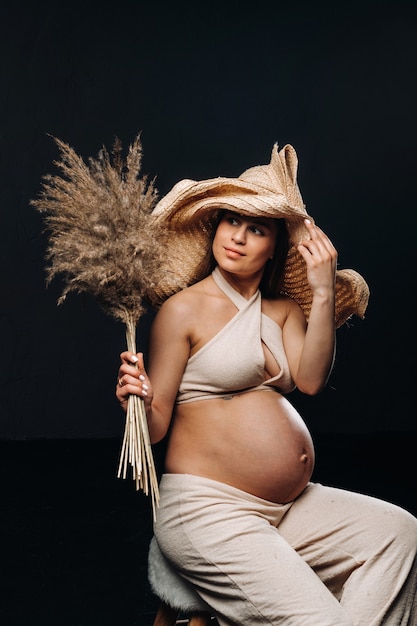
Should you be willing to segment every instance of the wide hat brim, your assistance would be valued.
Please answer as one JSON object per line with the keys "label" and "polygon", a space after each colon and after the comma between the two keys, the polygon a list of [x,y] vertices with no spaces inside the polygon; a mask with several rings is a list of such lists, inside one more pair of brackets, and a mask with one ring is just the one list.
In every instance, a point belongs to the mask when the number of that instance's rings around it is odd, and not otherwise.
{"label": "wide hat brim", "polygon": [[[220,210],[230,210],[243,215],[285,219],[289,237],[290,247],[285,266],[282,292],[292,298],[299,304],[308,320],[312,301],[312,294],[307,280],[306,265],[296,246],[302,240],[309,237],[304,221],[307,217],[314,222],[313,218],[307,214],[297,183],[297,171],[298,161],[294,148],[287,144],[280,152],[276,143],[273,147],[270,164],[250,168],[237,178],[221,177],[200,181],[186,179],[179,182],[158,203],[153,212],[155,223],[169,233],[166,242],[166,263],[157,284],[148,295],[148,300],[156,309],[168,297],[205,277],[206,260],[211,251],[211,246]],[[355,313],[363,319],[369,298],[369,288],[362,276],[354,270],[337,270],[336,275],[336,327],[340,326]]]}

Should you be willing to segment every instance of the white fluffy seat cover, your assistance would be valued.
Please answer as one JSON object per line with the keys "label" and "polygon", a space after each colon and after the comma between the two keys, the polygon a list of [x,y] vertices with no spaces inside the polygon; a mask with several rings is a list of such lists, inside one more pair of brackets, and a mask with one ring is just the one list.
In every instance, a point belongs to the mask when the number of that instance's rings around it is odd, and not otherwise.
{"label": "white fluffy seat cover", "polygon": [[180,576],[161,552],[155,537],[152,537],[149,548],[148,559],[148,577],[152,590],[160,599],[173,608],[183,612],[202,611],[210,611],[208,605],[201,599],[192,586]]}

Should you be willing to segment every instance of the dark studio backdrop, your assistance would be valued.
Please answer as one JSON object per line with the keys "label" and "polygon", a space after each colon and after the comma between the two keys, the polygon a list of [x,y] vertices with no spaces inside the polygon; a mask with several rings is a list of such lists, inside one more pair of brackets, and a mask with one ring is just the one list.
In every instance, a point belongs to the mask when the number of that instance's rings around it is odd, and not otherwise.
{"label": "dark studio backdrop", "polygon": [[[28,203],[39,194],[42,175],[55,172],[53,162],[59,155],[50,134],[70,144],[82,158],[95,157],[103,145],[110,149],[116,136],[126,148],[140,131],[144,153],[142,171],[154,179],[161,197],[180,179],[236,176],[249,167],[269,162],[273,142],[293,144],[299,156],[299,183],[306,207],[338,247],[340,268],[356,268],[366,279],[372,292],[365,320],[354,318],[338,332],[338,353],[329,386],[316,398],[303,399],[295,392],[291,398],[304,416],[320,448],[333,436],[341,443],[360,437],[359,448],[352,446],[339,471],[355,467],[359,475],[371,456],[375,461],[372,490],[394,498],[396,482],[408,491],[396,499],[412,508],[416,503],[412,481],[417,425],[415,410],[415,308],[413,296],[416,283],[415,239],[416,227],[416,8],[409,2],[181,2],[126,0],[117,3],[4,1],[0,10],[1,38],[1,169],[0,202],[1,308],[0,439],[4,442],[91,440],[120,440],[124,421],[113,394],[120,353],[125,347],[124,328],[104,313],[89,295],[70,295],[62,307],[55,304],[63,286],[57,279],[46,289],[45,254],[47,243],[41,216]],[[138,327],[138,346],[145,350],[151,312]],[[342,452],[330,445],[329,471]],[[114,455],[102,462],[112,472],[117,460]],[[85,462],[86,475],[96,471]]]}
{"label": "dark studio backdrop", "polygon": [[[109,6],[94,3],[8,2],[2,5],[1,149],[1,402],[0,437],[9,440],[118,437],[123,430],[123,419],[113,393],[120,352],[125,346],[124,327],[105,315],[90,295],[71,295],[60,308],[56,303],[63,286],[58,279],[45,288],[45,237],[42,218],[28,202],[39,194],[42,175],[55,172],[53,162],[59,155],[50,134],[70,144],[86,160],[119,137],[126,149],[140,131],[144,153],[142,171],[152,177],[161,196],[179,179],[237,175],[250,166],[268,162],[273,142],[294,144],[299,156],[299,184],[308,210],[332,239],[339,252],[339,267],[352,267],[364,275],[372,293],[364,321],[355,317],[338,332],[338,353],[332,377],[326,391],[311,400],[292,395],[314,433],[416,433],[413,296],[416,276],[415,250],[416,40],[416,9],[407,3],[359,2],[355,3],[263,2],[247,9],[240,3],[145,2],[132,0]],[[152,311],[140,323],[137,342],[144,352]]]}
{"label": "dark studio backdrop", "polygon": [[[371,296],[365,320],[354,319],[338,333],[339,350],[331,383],[321,397],[311,402],[311,422],[316,430],[344,432],[415,431],[413,297],[415,270],[416,20],[416,10],[405,3],[262,3],[245,9],[241,3],[144,2],[131,0],[107,7],[93,3],[7,2],[1,10],[1,248],[1,437],[12,439],[116,436],[121,430],[120,414],[113,395],[119,352],[125,347],[124,328],[108,318],[88,296],[70,295],[64,306],[55,305],[63,285],[57,280],[46,290],[44,256],[47,243],[41,217],[28,202],[39,194],[42,175],[55,172],[53,162],[59,153],[49,133],[69,143],[83,158],[95,157],[103,145],[110,149],[117,135],[126,147],[140,131],[144,153],[142,171],[152,177],[161,196],[179,179],[237,175],[250,166],[268,162],[273,142],[294,144],[299,156],[299,183],[307,208],[339,249],[339,267],[352,267],[362,273],[370,285]],[[139,343],[145,348],[148,320],[144,319],[139,330]]]}

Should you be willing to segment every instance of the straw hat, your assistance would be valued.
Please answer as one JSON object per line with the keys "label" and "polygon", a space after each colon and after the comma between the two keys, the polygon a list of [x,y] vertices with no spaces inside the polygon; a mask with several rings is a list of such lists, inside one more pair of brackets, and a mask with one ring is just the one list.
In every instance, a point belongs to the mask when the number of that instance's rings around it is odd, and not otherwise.
{"label": "straw hat", "polygon": [[[159,306],[166,298],[180,290],[204,278],[205,261],[210,253],[219,211],[224,209],[251,216],[259,216],[285,219],[289,236],[290,247],[285,266],[283,287],[281,291],[299,303],[308,321],[312,299],[312,294],[307,280],[306,265],[297,248],[298,243],[309,236],[303,220],[308,217],[314,223],[313,218],[307,214],[297,183],[298,158],[292,145],[286,145],[279,151],[276,143],[273,147],[269,164],[252,167],[236,178],[221,177],[200,181],[186,179],[179,182],[158,202],[153,211],[156,224],[168,229],[167,260],[159,281],[148,298],[154,306]],[[369,296],[369,289],[363,277],[354,270],[337,270],[336,279],[336,327],[340,326],[354,313],[363,319]]]}

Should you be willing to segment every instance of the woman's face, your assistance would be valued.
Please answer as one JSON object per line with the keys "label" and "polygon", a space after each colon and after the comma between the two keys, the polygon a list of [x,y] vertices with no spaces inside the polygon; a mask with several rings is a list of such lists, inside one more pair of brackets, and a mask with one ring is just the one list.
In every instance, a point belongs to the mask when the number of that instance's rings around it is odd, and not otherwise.
{"label": "woman's face", "polygon": [[226,271],[242,275],[249,275],[262,272],[266,263],[273,255],[276,241],[277,223],[273,218],[255,218],[232,212],[226,211],[219,222],[213,242],[213,255],[218,265]]}

